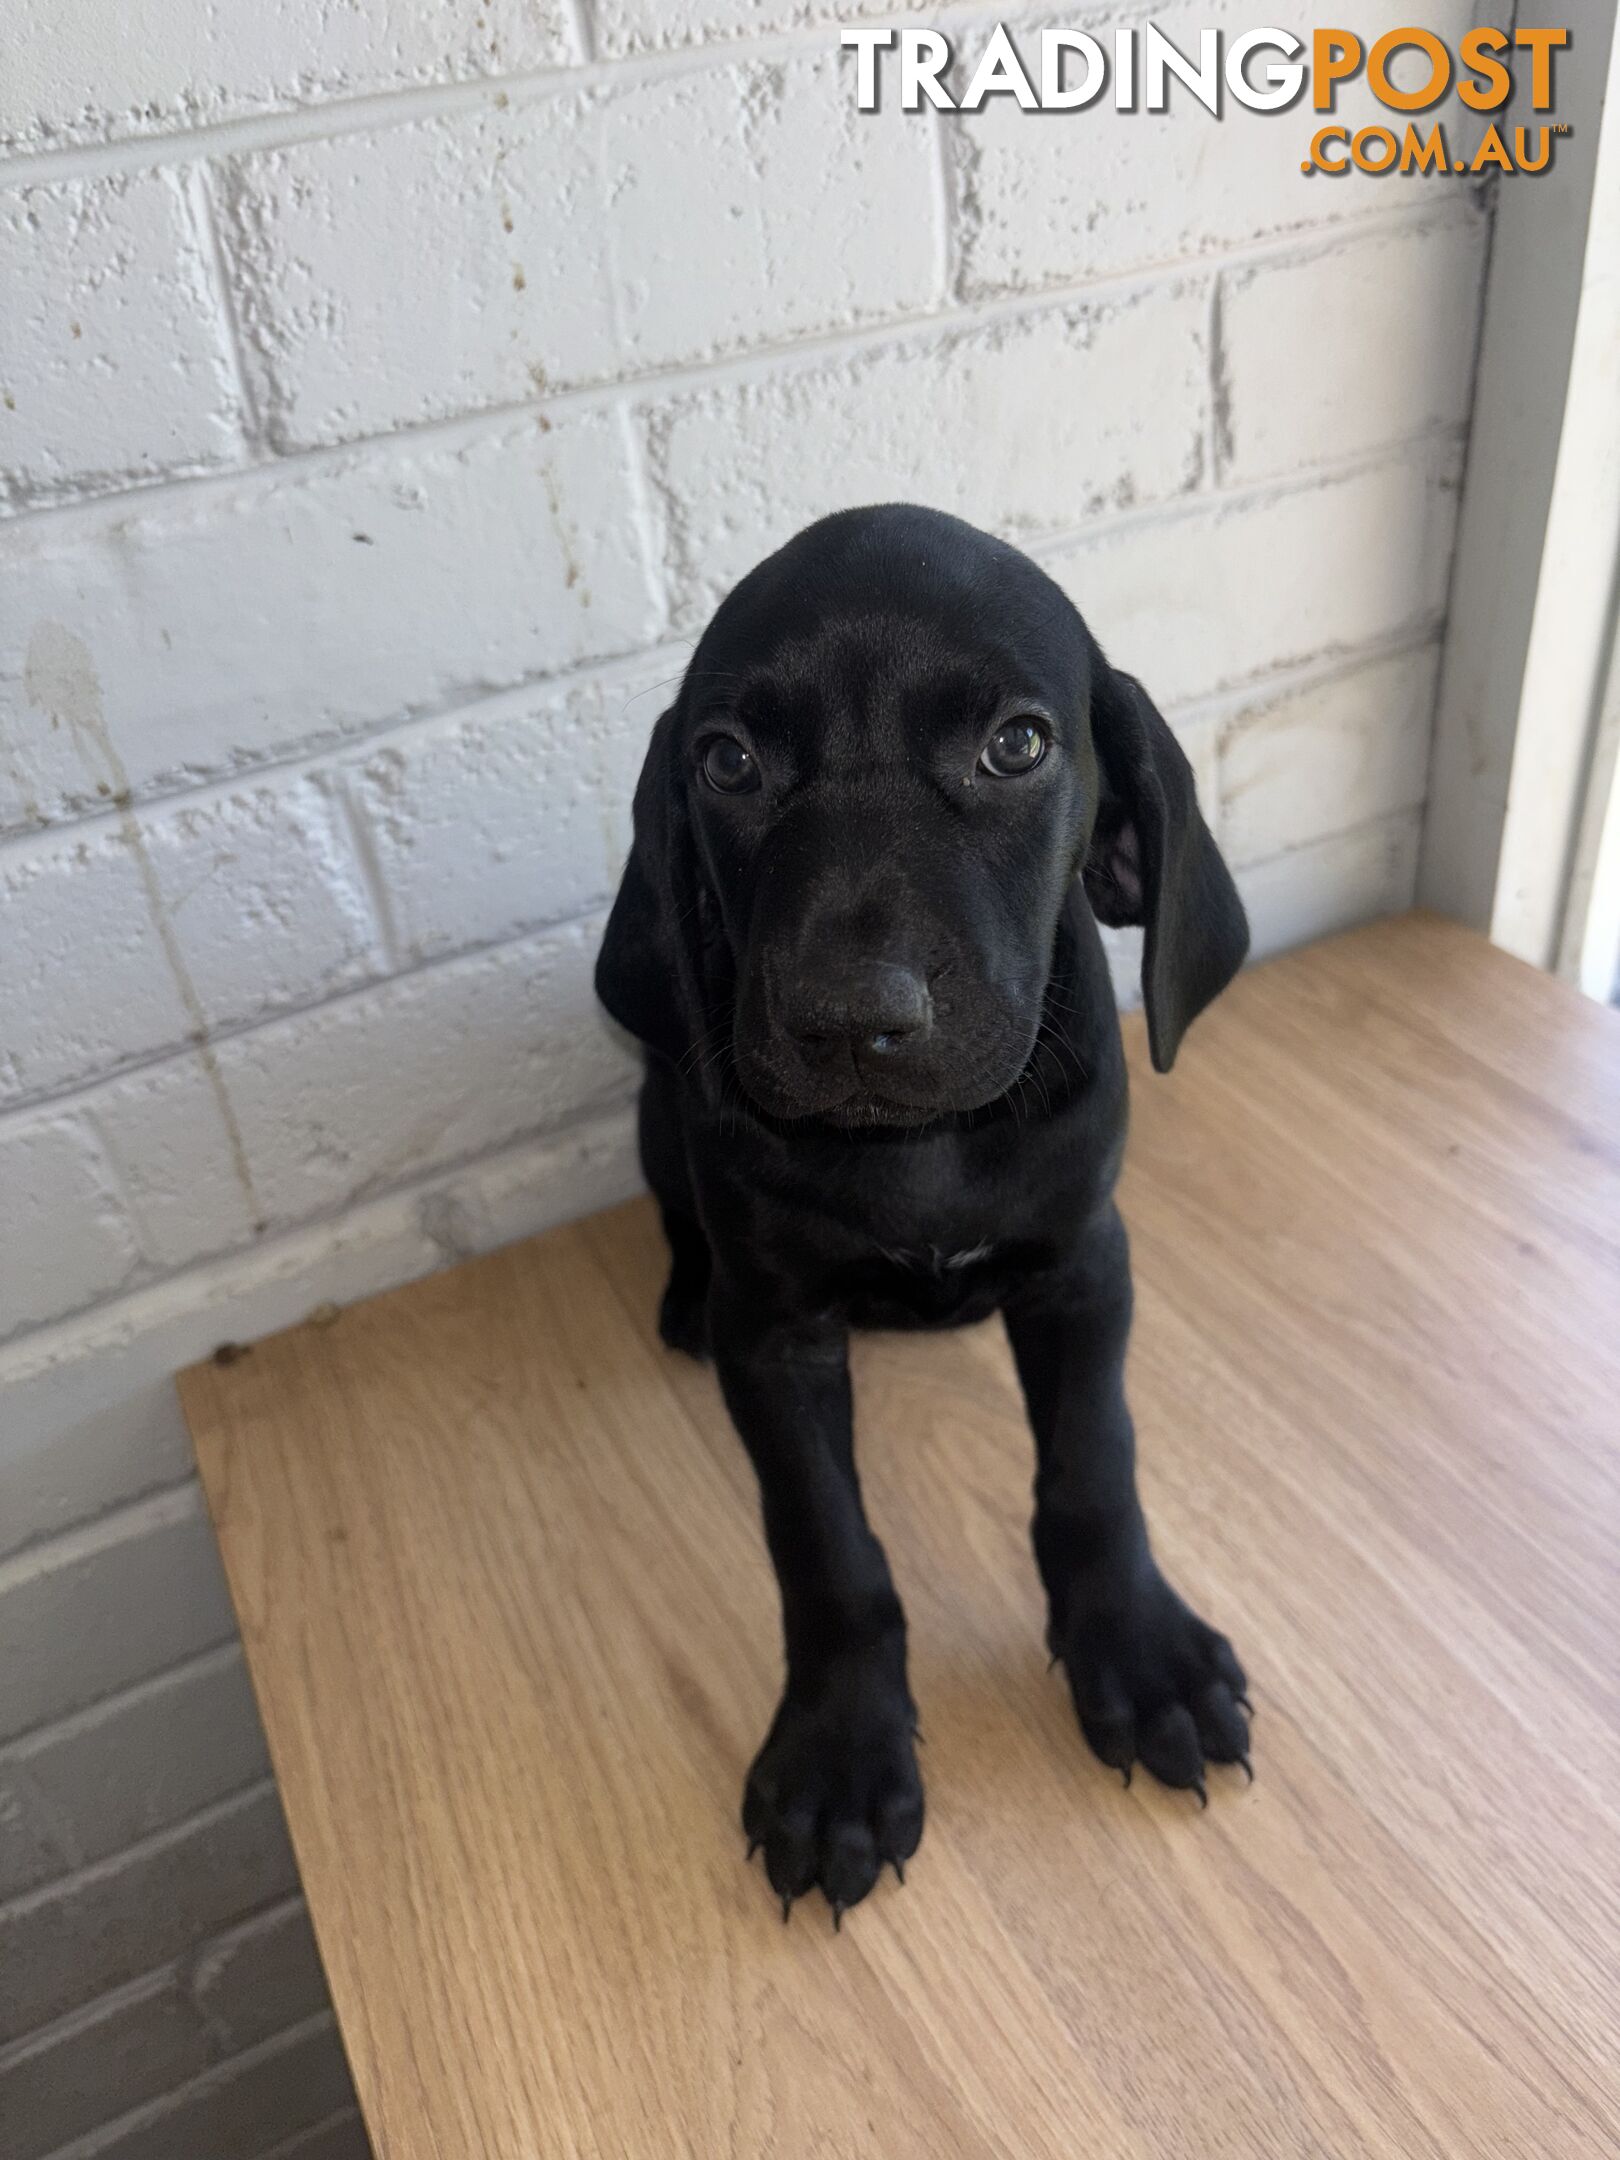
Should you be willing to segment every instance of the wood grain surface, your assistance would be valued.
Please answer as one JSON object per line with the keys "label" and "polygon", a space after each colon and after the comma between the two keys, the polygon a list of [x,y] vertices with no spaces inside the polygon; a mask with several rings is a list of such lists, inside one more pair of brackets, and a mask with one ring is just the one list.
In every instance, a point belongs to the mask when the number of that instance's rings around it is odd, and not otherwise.
{"label": "wood grain surface", "polygon": [[1171,1078],[1153,1078],[1133,1022],[1134,1127],[1124,1194],[1140,1291],[1131,1373],[1149,1512],[1171,1577],[1233,1638],[1253,1677],[1257,1782],[1216,1771],[1207,1815],[1140,1775],[1128,1792],[1082,1748],[1060,1674],[1047,1675],[1028,1534],[1030,1449],[1000,1328],[859,1345],[860,1460],[910,1617],[930,1823],[904,1888],[889,1880],[834,1933],[818,1899],[783,1923],[737,1827],[741,1782],[778,1690],[777,1619],[749,1473],[707,1372],[660,1349],[652,1328],[663,1257],[651,1210],[640,1203],[417,1284],[184,1377],[183,1390],[339,2015],[379,2160],[539,2160],[539,2156],[1087,2160],[1615,2155],[1620,2135],[1620,1021],[1440,920],[1414,916],[1255,969],[1197,1026]]}

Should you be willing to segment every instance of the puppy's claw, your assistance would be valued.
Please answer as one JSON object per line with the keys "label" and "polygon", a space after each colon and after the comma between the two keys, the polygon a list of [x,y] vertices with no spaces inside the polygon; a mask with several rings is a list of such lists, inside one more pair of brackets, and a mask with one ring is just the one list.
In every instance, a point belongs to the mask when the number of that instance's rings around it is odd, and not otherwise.
{"label": "puppy's claw", "polygon": [[1048,1675],[1062,1662],[1061,1653],[1054,1650],[1050,1655],[1047,1669]]}
{"label": "puppy's claw", "polygon": [[1251,1761],[1246,1754],[1235,1759],[1235,1766],[1243,1770],[1248,1784],[1252,1785],[1254,1781],[1254,1774]]}
{"label": "puppy's claw", "polygon": [[831,1900],[831,1908],[834,1931],[841,1932],[842,1917],[846,1908],[843,1903],[837,1900]]}
{"label": "puppy's claw", "polygon": [[781,1908],[782,1920],[785,1926],[790,1920],[794,1901],[792,1893],[783,1893],[781,1897]]}
{"label": "puppy's claw", "polygon": [[1132,1782],[1132,1766],[1127,1764],[1121,1767],[1122,1787],[1128,1790]]}
{"label": "puppy's claw", "polygon": [[1252,1718],[1255,1714],[1252,1703],[1245,1693],[1238,1692],[1234,1694],[1233,1699],[1240,1708]]}
{"label": "puppy's claw", "polygon": [[905,1881],[904,1861],[897,1855],[891,1858],[891,1864],[893,1868],[898,1882],[903,1886]]}
{"label": "puppy's claw", "polygon": [[746,1855],[746,1862],[751,1863],[759,1850],[762,1841],[757,1835],[749,1839]]}
{"label": "puppy's claw", "polygon": [[1207,1789],[1201,1777],[1193,1781],[1190,1789],[1196,1794],[1201,1810],[1207,1810],[1209,1803]]}

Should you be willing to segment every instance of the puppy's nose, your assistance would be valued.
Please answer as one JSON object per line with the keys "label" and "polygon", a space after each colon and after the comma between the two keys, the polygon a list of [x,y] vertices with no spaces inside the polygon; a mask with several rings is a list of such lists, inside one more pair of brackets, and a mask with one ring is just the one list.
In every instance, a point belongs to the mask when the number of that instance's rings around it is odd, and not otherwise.
{"label": "puppy's nose", "polygon": [[923,978],[902,965],[877,961],[847,970],[835,985],[808,988],[782,1001],[781,1020],[802,1054],[811,1062],[826,1062],[848,1047],[859,1053],[881,1056],[890,1054],[928,1034],[932,1024],[932,1002]]}

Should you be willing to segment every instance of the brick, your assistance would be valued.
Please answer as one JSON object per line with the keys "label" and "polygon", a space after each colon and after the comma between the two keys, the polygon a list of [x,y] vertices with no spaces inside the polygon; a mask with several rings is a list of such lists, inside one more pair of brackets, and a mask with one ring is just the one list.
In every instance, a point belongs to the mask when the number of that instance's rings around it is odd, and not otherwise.
{"label": "brick", "polygon": [[140,1257],[130,1222],[113,1185],[107,1165],[82,1119],[45,1113],[0,1123],[0,1193],[4,1194],[4,1234],[0,1238],[0,1337],[117,1291],[139,1270]]}
{"label": "brick", "polygon": [[943,233],[930,134],[894,109],[864,115],[854,108],[851,74],[833,50],[802,61],[731,65],[705,73],[675,76],[622,93],[604,107],[601,146],[608,187],[603,213],[621,269],[616,288],[621,343],[612,371],[712,358],[744,347],[857,325],[942,302]]}
{"label": "brick", "polygon": [[635,1068],[596,1007],[590,977],[602,924],[597,919],[429,969],[222,1044],[218,1055],[241,1125],[261,1206],[272,1224],[291,1223],[537,1132],[629,1088]]}
{"label": "brick", "polygon": [[172,1271],[194,1260],[248,1243],[257,1229],[257,1209],[205,1052],[178,1055],[162,1064],[118,1078],[89,1097],[85,1112],[114,1162],[140,1249],[152,1271]]}
{"label": "brick", "polygon": [[207,1947],[193,1965],[191,1983],[194,2000],[213,2033],[221,2053],[242,2051],[330,2007],[327,1986],[306,1906],[299,1896],[246,1923]]}
{"label": "brick", "polygon": [[22,843],[0,862],[7,902],[20,911],[21,934],[0,962],[0,975],[15,976],[16,1012],[0,1096],[38,1092],[179,1046],[201,1026],[226,1027],[351,986],[384,971],[374,923],[333,803],[316,783],[297,774],[171,809],[104,819],[72,838],[48,835]]}
{"label": "brick", "polygon": [[0,856],[0,909],[7,931],[0,943],[0,1103],[59,1088],[154,1048],[183,1041],[189,1022],[185,1001],[157,930],[141,863],[117,820],[101,820],[81,836],[45,836],[19,843]]}
{"label": "brick", "polygon": [[699,0],[674,8],[665,0],[595,0],[598,49],[610,57],[793,30],[809,24],[855,22],[865,17],[898,18],[910,10],[929,16],[928,0]]}
{"label": "brick", "polygon": [[1244,864],[1419,805],[1425,794],[1438,654],[1430,647],[1357,668],[1352,673],[1241,709],[1225,725],[1220,751],[1219,814],[1221,840],[1231,860]]}
{"label": "brick", "polygon": [[144,840],[170,928],[208,1026],[223,1027],[256,1019],[289,1005],[316,1000],[375,976],[383,968],[374,924],[336,808],[317,782],[297,774],[269,777],[257,784],[141,819]]}
{"label": "brick", "polygon": [[1373,234],[1290,261],[1232,273],[1222,283],[1222,371],[1228,388],[1223,476],[1241,483],[1361,454],[1439,427],[1460,427],[1467,418],[1488,225],[1471,214],[1421,229]]}
{"label": "brick", "polygon": [[[912,499],[947,510],[1020,541],[1073,528],[1101,510],[1170,499],[1195,484],[1200,474],[1206,411],[1205,291],[1176,285],[1107,304],[1049,308],[967,331],[913,339],[684,396],[646,411],[655,472],[667,503],[686,623],[697,623],[751,564],[814,518],[852,502]],[[837,456],[827,453],[829,416],[836,415]]]}
{"label": "brick", "polygon": [[[333,2020],[324,2015],[210,2071],[186,2089],[110,2127],[93,2146],[93,2160],[270,2160],[289,2153],[305,2160],[296,2141],[299,2132],[322,2130],[353,2107],[353,2087]],[[266,2137],[287,2133],[267,2155]],[[321,2156],[321,2144],[315,2140],[305,2150]]]}
{"label": "brick", "polygon": [[11,2037],[32,2031],[93,1996],[169,1961],[193,1944],[293,1892],[298,1881],[276,1791],[267,1783],[93,1868],[0,1908],[0,2036]]}
{"label": "brick", "polygon": [[[332,463],[207,483],[145,503],[0,529],[0,572],[8,597],[0,632],[0,693],[24,677],[29,639],[46,623],[81,641],[86,667],[71,678],[81,701],[86,682],[116,685],[106,725],[123,773],[137,794],[223,776],[413,714],[427,715],[501,687],[650,644],[661,626],[649,562],[637,528],[632,444],[617,414],[515,421],[423,448],[392,443]],[[74,788],[33,752],[51,721],[20,697],[20,749],[39,781],[38,806],[45,816],[96,805],[104,771],[90,763]]]}
{"label": "brick", "polygon": [[205,467],[236,456],[243,448],[241,417],[221,311],[178,174],[161,172],[30,186],[0,195],[0,284],[6,292],[7,351],[0,361],[0,499],[22,504],[67,489],[99,489]]}
{"label": "brick", "polygon": [[515,98],[349,136],[246,155],[230,168],[225,225],[262,404],[279,445],[326,443],[888,316],[937,302],[943,249],[929,133],[900,114],[859,115],[834,54],[774,65],[728,64],[610,90]]}
{"label": "brick", "polygon": [[0,1896],[13,1896],[81,1866],[94,1864],[248,1788],[269,1776],[269,1762],[258,1714],[239,1648],[234,1642],[0,1751],[0,1816],[10,1792],[47,1832],[32,1853],[16,1851],[9,1871],[0,1867]]}
{"label": "brick", "polygon": [[1260,959],[1410,906],[1413,899],[1421,818],[1415,811],[1286,851],[1263,864],[1240,868],[1235,875],[1251,922],[1251,958]]}
{"label": "brick", "polygon": [[629,841],[629,804],[651,726],[676,689],[666,660],[634,677],[534,695],[395,735],[354,770],[350,784],[383,885],[400,952],[415,961],[514,936],[610,899]]}
{"label": "brick", "polygon": [[1076,602],[1112,660],[1139,676],[1163,708],[1323,655],[1346,651],[1437,620],[1444,607],[1453,499],[1423,461],[1406,461],[1252,500],[1200,506],[1168,519],[1131,523],[1045,553],[1045,566]]}
{"label": "brick", "polygon": [[112,1517],[0,1563],[0,1636],[8,1646],[0,1667],[0,1741],[67,1714],[233,1636],[234,1624],[215,1545],[195,1486],[143,1500]]}
{"label": "brick", "polygon": [[273,0],[252,9],[173,8],[161,0],[125,0],[114,37],[98,0],[20,0],[12,10],[7,67],[0,79],[0,143],[24,149],[187,128],[259,112],[386,90],[569,62],[579,57],[564,0],[482,0],[476,11],[392,6],[353,7],[336,0]]}
{"label": "brick", "polygon": [[8,2160],[42,2160],[62,2146],[195,2078],[209,2066],[210,2048],[202,2020],[171,1970],[135,1984],[0,2052],[0,2120],[6,2125]]}
{"label": "brick", "polygon": [[[1299,170],[1320,117],[1302,100],[1288,114],[1255,113],[1226,97],[1218,122],[1172,81],[1169,111],[1119,113],[1110,87],[1086,109],[1029,116],[1004,96],[949,123],[961,217],[963,288],[970,295],[1020,291],[1140,270],[1390,207],[1400,180],[1350,172],[1335,178]],[[1040,27],[1090,27],[1112,59],[1111,28],[1084,22],[1071,9],[1012,26],[1014,41],[1032,72],[1040,67]],[[1197,32],[1211,23],[1207,6],[1153,9],[1151,19],[1186,53],[1197,56]],[[1373,100],[1364,80],[1341,89],[1336,120],[1351,128],[1392,117]],[[1452,45],[1476,17],[1467,0],[1435,0],[1421,20]],[[1399,0],[1371,0],[1355,14],[1355,28],[1368,40],[1412,17]],[[1322,17],[1303,5],[1285,4],[1226,32],[1264,22],[1308,39]],[[989,19],[955,36],[959,93],[984,46]],[[1423,121],[1443,116],[1460,144],[1468,122],[1452,99]],[[1423,182],[1437,203],[1466,185],[1450,176]]]}
{"label": "brick", "polygon": [[[35,1540],[53,1535],[162,1486],[176,1484],[191,1473],[194,1457],[173,1385],[167,1380],[124,1388],[118,1402],[86,1412],[73,1412],[32,1428],[20,1418],[8,1422],[5,1444],[0,1450],[0,1558]],[[0,1186],[10,1192],[6,1171],[0,1167]]]}

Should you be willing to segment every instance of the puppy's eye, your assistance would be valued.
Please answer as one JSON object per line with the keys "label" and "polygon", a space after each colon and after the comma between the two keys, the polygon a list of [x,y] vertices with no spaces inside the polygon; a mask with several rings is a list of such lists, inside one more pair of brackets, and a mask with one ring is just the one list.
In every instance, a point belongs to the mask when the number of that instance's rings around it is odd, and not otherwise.
{"label": "puppy's eye", "polygon": [[703,774],[708,783],[719,792],[735,795],[751,792],[760,786],[760,774],[756,759],[742,744],[728,736],[718,735],[711,738],[704,749],[701,762]]}
{"label": "puppy's eye", "polygon": [[1019,718],[1002,724],[993,734],[980,755],[979,764],[986,772],[998,777],[1014,777],[1031,771],[1040,763],[1048,747],[1047,735],[1037,723],[1029,719]]}

